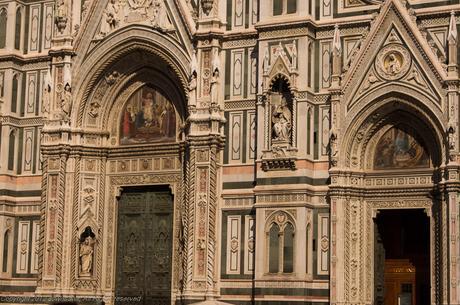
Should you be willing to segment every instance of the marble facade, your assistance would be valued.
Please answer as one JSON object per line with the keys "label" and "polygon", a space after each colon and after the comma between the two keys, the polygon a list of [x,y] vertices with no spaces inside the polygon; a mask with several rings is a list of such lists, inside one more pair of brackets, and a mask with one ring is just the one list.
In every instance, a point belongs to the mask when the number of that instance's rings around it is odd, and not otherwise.
{"label": "marble facade", "polygon": [[[0,303],[79,304],[117,304],[118,210],[127,190],[167,189],[172,199],[170,232],[164,236],[161,220],[155,230],[172,244],[161,251],[170,258],[170,304],[190,304],[203,301],[236,304],[380,304],[383,297],[375,222],[381,211],[422,210],[429,221],[429,304],[460,304],[460,265],[459,206],[460,176],[458,40],[459,1],[415,0],[101,0],[5,1],[0,4],[0,255]],[[128,261],[129,266],[137,266],[139,261]]]}

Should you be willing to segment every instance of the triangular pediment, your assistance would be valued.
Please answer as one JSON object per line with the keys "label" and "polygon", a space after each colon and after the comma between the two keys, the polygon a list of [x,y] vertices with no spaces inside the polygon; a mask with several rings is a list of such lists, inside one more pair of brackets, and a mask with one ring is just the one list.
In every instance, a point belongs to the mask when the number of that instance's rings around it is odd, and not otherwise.
{"label": "triangular pediment", "polygon": [[342,77],[342,87],[347,105],[347,110],[351,108],[356,102],[371,91],[379,87],[394,83],[410,86],[422,92],[433,100],[440,100],[443,83],[446,79],[447,73],[437,57],[430,48],[407,9],[397,0],[388,0],[382,7],[381,12],[373,22],[369,32],[352,62],[347,72]]}
{"label": "triangular pediment", "polygon": [[280,55],[278,56],[277,56],[273,64],[271,64],[271,67],[268,75],[269,79],[273,79],[276,76],[280,74],[284,75],[288,77],[290,76],[290,68],[284,55]]}
{"label": "triangular pediment", "polygon": [[80,28],[75,38],[74,45],[77,53],[81,55],[76,60],[75,65],[78,66],[84,59],[87,54],[100,43],[120,33],[126,33],[127,28],[139,28],[159,34],[167,37],[177,45],[191,53],[192,44],[190,38],[194,29],[194,23],[191,9],[179,7],[185,3],[172,0],[96,0],[89,6],[83,14]]}
{"label": "triangular pediment", "polygon": [[368,94],[374,90],[395,82],[401,85],[409,86],[421,92],[436,102],[440,100],[440,95],[435,85],[436,81],[431,80],[414,55],[410,52],[404,39],[395,27],[392,27],[387,33],[378,48],[371,60],[371,64],[366,66],[367,70],[359,80],[358,86],[355,87],[350,96],[348,107],[350,108]]}

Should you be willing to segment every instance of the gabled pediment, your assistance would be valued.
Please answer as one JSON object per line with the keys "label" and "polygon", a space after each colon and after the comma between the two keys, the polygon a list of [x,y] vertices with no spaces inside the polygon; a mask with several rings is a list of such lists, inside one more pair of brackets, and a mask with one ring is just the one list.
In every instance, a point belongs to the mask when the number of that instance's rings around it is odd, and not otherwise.
{"label": "gabled pediment", "polygon": [[[183,2],[170,0],[100,0],[94,2],[84,15],[80,29],[75,39],[74,44],[75,50],[79,55],[74,65],[78,66],[88,53],[101,42],[121,32],[126,32],[126,28],[143,28],[148,31],[156,32],[161,35],[167,36],[172,41],[182,48],[187,50],[187,53],[191,53],[192,44],[190,39],[194,28],[190,10],[182,8]],[[189,12],[182,15],[183,11]]]}
{"label": "gabled pediment", "polygon": [[348,110],[355,104],[355,102],[376,88],[395,82],[413,87],[426,95],[431,99],[440,101],[443,83],[447,76],[447,72],[427,43],[407,9],[397,0],[389,0],[381,7],[381,12],[374,21],[359,51],[356,55],[348,71],[342,77],[342,87]]}
{"label": "gabled pediment", "polygon": [[412,54],[408,48],[403,38],[396,28],[392,27],[388,31],[371,60],[369,65],[366,66],[367,70],[359,80],[358,86],[350,87],[352,89],[347,107],[350,108],[371,92],[375,90],[395,82],[400,85],[407,86],[419,91],[435,103],[439,103],[441,96],[435,85],[437,81],[432,79],[422,67],[422,63],[418,62],[417,57]]}
{"label": "gabled pediment", "polygon": [[271,65],[271,69],[269,70],[268,77],[270,79],[272,79],[279,74],[285,75],[285,76],[289,77],[291,70],[289,66],[287,61],[283,58],[285,57],[281,55],[276,58],[274,63]]}

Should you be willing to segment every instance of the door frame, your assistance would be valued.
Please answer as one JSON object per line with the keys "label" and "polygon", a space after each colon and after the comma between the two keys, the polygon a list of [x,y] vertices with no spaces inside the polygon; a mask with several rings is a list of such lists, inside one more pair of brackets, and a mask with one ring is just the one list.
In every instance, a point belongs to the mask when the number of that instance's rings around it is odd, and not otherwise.
{"label": "door frame", "polygon": [[177,295],[180,288],[179,285],[180,272],[181,268],[180,263],[180,251],[179,235],[182,218],[181,209],[183,200],[181,200],[182,195],[183,183],[182,175],[180,171],[174,171],[166,173],[146,173],[131,175],[111,175],[107,177],[107,200],[104,209],[104,214],[108,216],[104,218],[104,230],[102,258],[102,286],[106,296],[105,300],[107,304],[113,304],[115,295],[115,280],[117,256],[116,250],[117,244],[118,202],[124,187],[168,186],[173,197],[173,221],[172,234],[173,238],[171,284],[171,300],[175,301]]}
{"label": "door frame", "polygon": [[[433,299],[434,301],[436,287],[434,287],[434,282],[435,280],[433,271],[435,270],[435,250],[434,245],[435,231],[434,221],[432,213],[433,204],[433,200],[424,198],[399,198],[401,199],[385,200],[380,199],[378,200],[368,200],[367,202],[372,212],[370,221],[374,224],[380,210],[394,210],[396,211],[402,209],[408,210],[413,209],[423,209],[426,215],[429,219],[429,240],[430,248],[429,252],[430,258],[430,264],[429,268],[430,278],[430,305]],[[369,237],[368,238],[372,237],[372,253],[369,253],[373,262],[371,265],[372,269],[373,288],[372,292],[374,293],[376,283],[374,253],[375,255],[375,241],[374,236],[376,228],[372,224]],[[375,294],[371,300],[375,300]]]}
{"label": "door frame", "polygon": [[[119,223],[120,209],[124,203],[123,196],[125,194],[144,194],[144,196],[151,196],[151,194],[163,194],[168,193],[170,199],[167,201],[169,224],[170,227],[167,234],[170,236],[170,240],[167,245],[173,247],[174,239],[174,196],[171,191],[170,185],[160,184],[158,185],[152,185],[128,187],[123,187],[122,192],[117,205],[117,220],[116,229],[117,233],[116,238],[116,251],[120,250],[120,242],[118,234],[118,230],[121,228]],[[172,281],[173,261],[173,249],[170,249],[170,256],[169,269],[170,279],[168,291],[169,291],[169,298],[173,297],[171,292],[173,285]],[[117,297],[117,282],[119,274],[118,273],[117,267],[120,267],[118,257],[116,257],[115,264],[116,267],[114,272],[115,282],[114,290],[115,292],[115,297]],[[146,253],[145,243],[152,238],[146,230],[145,224],[141,229],[145,235],[141,242],[144,243],[144,258]],[[155,206],[155,201],[143,197],[144,208],[147,205],[151,205]],[[144,215],[160,214],[164,214],[164,211],[157,210],[157,212],[151,212]],[[144,262],[139,265],[140,269],[146,263],[145,258]],[[146,269],[144,267],[143,274],[145,282]],[[124,208],[125,213],[129,214],[126,209]],[[144,298],[143,303],[148,304],[145,300]],[[121,248],[124,248],[122,241]],[[146,291],[144,286],[144,296]],[[143,222],[147,219],[143,218]],[[154,245],[155,248],[158,245]],[[155,208],[152,209],[155,211]]]}

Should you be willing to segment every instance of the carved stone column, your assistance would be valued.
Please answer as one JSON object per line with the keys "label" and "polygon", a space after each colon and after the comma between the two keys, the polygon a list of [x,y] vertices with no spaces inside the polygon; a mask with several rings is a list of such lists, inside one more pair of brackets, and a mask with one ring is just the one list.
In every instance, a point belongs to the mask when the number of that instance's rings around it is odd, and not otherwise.
{"label": "carved stone column", "polygon": [[52,141],[55,135],[51,135],[44,133],[44,143],[42,143],[43,160],[44,160],[43,170],[41,220],[40,226],[41,230],[40,250],[41,256],[39,267],[39,273],[40,275],[37,287],[37,293],[59,293],[64,284],[63,281],[64,259],[63,254],[64,246],[64,218],[66,210],[71,207],[65,205],[66,179],[66,169],[69,151],[67,147],[61,144],[53,147],[47,147],[47,142]]}
{"label": "carved stone column", "polygon": [[186,133],[184,187],[186,191],[184,197],[185,215],[183,220],[184,232],[184,273],[183,298],[196,300],[213,299],[219,296],[217,284],[218,280],[218,254],[219,248],[217,235],[218,221],[219,172],[221,167],[221,153],[225,140],[222,127],[225,120],[223,114],[223,94],[220,43],[217,39],[212,41],[206,40],[198,42],[197,63],[200,72],[197,76],[196,104],[188,105],[190,115],[187,121]]}

